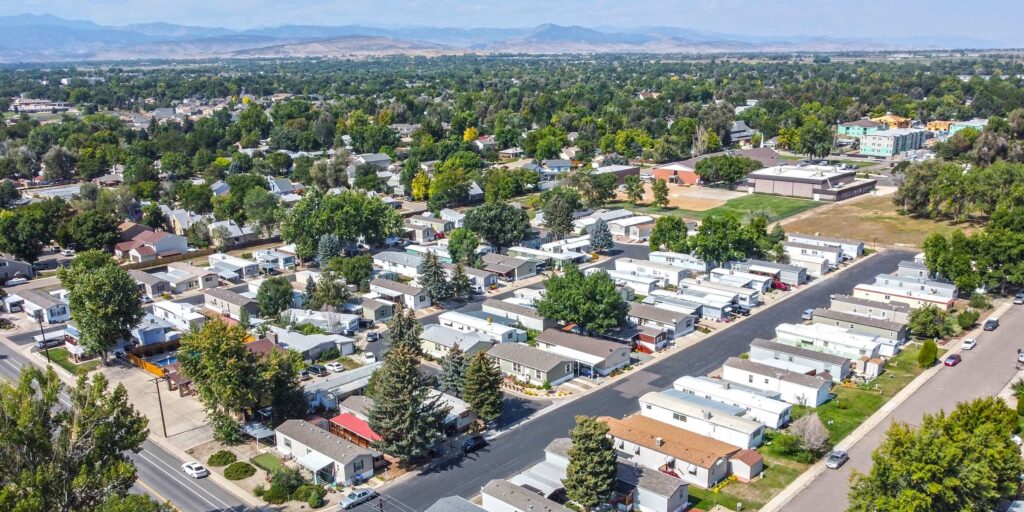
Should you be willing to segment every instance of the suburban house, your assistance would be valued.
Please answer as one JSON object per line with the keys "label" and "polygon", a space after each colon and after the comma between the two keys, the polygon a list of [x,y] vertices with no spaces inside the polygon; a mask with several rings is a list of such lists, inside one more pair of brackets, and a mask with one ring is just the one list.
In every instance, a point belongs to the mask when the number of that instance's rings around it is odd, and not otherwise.
{"label": "suburban house", "polygon": [[266,337],[279,346],[299,353],[304,360],[312,361],[316,359],[326,350],[334,348],[342,355],[354,354],[355,340],[336,334],[306,334],[270,325]]}
{"label": "suburban house", "polygon": [[135,281],[140,293],[144,294],[150,297],[157,297],[165,293],[170,293],[171,290],[170,283],[166,280],[156,275],[138,270],[129,270],[128,273]]}
{"label": "suburban house", "polygon": [[353,369],[330,375],[325,378],[304,383],[304,393],[308,401],[310,410],[320,408],[330,410],[336,409],[340,402],[351,396],[359,394],[365,389],[372,374],[382,366],[383,362],[376,362]]}
{"label": "suburban house", "polygon": [[296,308],[289,308],[280,314],[294,325],[312,325],[327,333],[351,335],[359,329],[360,319],[359,315],[328,311],[318,311]]}
{"label": "suburban house", "polygon": [[736,383],[758,390],[778,393],[781,400],[794,404],[816,407],[826,402],[829,398],[829,393],[831,386],[831,380],[773,367],[765,364],[741,359],[737,357],[730,357],[723,366],[722,379]]}
{"label": "suburban house", "polygon": [[204,300],[206,307],[222,315],[230,317],[236,320],[240,320],[243,310],[247,312],[250,317],[255,317],[259,316],[260,306],[256,300],[228,290],[219,288],[214,288],[204,291]]}
{"label": "suburban house", "polygon": [[391,272],[406,277],[415,279],[419,274],[418,269],[424,259],[417,255],[394,251],[385,251],[377,253],[373,257],[373,264],[387,272]]}
{"label": "suburban house", "polygon": [[673,389],[668,389],[658,392],[649,392],[639,398],[640,415],[741,448],[755,448],[764,442],[764,425],[756,421],[742,417],[746,409]]}
{"label": "suburban house", "polygon": [[827,376],[834,382],[843,382],[852,375],[852,361],[848,358],[793,345],[756,338],[750,344],[749,360],[772,366],[810,375]]}
{"label": "suburban house", "polygon": [[359,306],[363,319],[374,324],[385,322],[391,318],[394,314],[394,303],[378,300],[371,298],[363,297],[360,302]]}
{"label": "suburban house", "polygon": [[[329,419],[328,425],[328,429],[330,433],[343,439],[359,447],[370,448],[372,443],[382,440],[381,436],[372,430],[368,423],[368,419],[352,413],[347,412],[343,412]],[[364,397],[353,396],[346,399],[345,402],[348,402],[354,398],[366,398]],[[372,405],[372,399],[368,399]]]}
{"label": "suburban house", "polygon": [[776,340],[780,343],[801,347],[844,357],[855,361],[861,357],[874,358],[879,357],[882,343],[879,337],[855,334],[844,328],[832,325],[818,324],[795,324],[783,323],[776,326]]}
{"label": "suburban house", "polygon": [[864,242],[849,239],[832,237],[817,235],[808,235],[797,233],[787,233],[787,241],[792,242],[813,245],[836,247],[840,249],[842,253],[842,259],[848,260],[857,258],[862,256],[864,251]]}
{"label": "suburban house", "polygon": [[172,209],[164,205],[160,205],[161,211],[167,220],[170,230],[177,235],[184,236],[191,227],[197,223],[207,221],[212,221],[212,216],[208,215],[200,215],[184,209]]}
{"label": "suburban house", "polygon": [[152,275],[167,282],[170,293],[183,293],[193,290],[215,288],[218,284],[218,275],[214,272],[206,268],[197,267],[186,262],[173,262],[167,265],[166,271],[153,273]]}
{"label": "suburban house", "polygon": [[908,304],[900,302],[884,302],[865,299],[852,296],[836,294],[831,296],[830,310],[845,313],[871,318],[882,319],[904,324],[908,323],[911,309]]}
{"label": "suburban house", "polygon": [[296,268],[296,255],[290,254],[274,250],[268,249],[256,251],[252,254],[252,258],[259,266],[260,270],[265,272],[290,270]]}
{"label": "suburban house", "polygon": [[140,321],[139,324],[132,328],[131,333],[132,343],[138,346],[146,346],[174,342],[180,340],[181,332],[175,330],[173,325],[169,322],[150,313],[146,313]]}
{"label": "suburban house", "polygon": [[413,311],[429,307],[432,305],[430,297],[422,288],[391,280],[378,278],[370,282],[370,291],[381,298],[397,304],[401,304],[405,307]]}
{"label": "suburban house", "polygon": [[431,388],[428,392],[428,399],[438,398],[439,404],[443,407],[447,407],[449,411],[443,422],[443,429],[447,434],[452,435],[465,432],[476,423],[478,416],[465,401],[448,393],[444,393]]}
{"label": "suburban house", "polygon": [[596,338],[563,331],[556,329],[548,329],[536,335],[536,346],[540,349],[575,361],[577,374],[587,376],[607,376],[615,370],[630,365],[630,346]]}
{"label": "suburban house", "polygon": [[573,509],[568,508],[538,494],[529,489],[514,484],[506,480],[496,479],[489,482],[481,489],[482,503],[484,509],[489,512],[572,512]]}
{"label": "suburban house", "polygon": [[437,237],[437,232],[432,227],[418,224],[413,224],[409,221],[407,219],[403,227],[405,231],[405,238],[417,243],[424,243],[433,242]]}
{"label": "suburban house", "polygon": [[778,429],[783,427],[791,421],[792,405],[762,393],[731,382],[707,377],[684,376],[674,381],[673,386],[675,390],[712,400],[744,409],[744,417],[761,423],[770,428]]}
{"label": "suburban house", "polygon": [[482,306],[482,311],[491,315],[498,316],[519,324],[526,329],[537,331],[541,331],[555,326],[556,322],[552,319],[542,316],[533,308],[521,305],[513,302],[495,299],[487,299]]}
{"label": "suburban house", "polygon": [[857,178],[857,170],[841,170],[834,166],[814,165],[779,165],[747,173],[747,190],[751,193],[760,193],[802,198],[830,202],[840,201],[868,193],[874,190],[877,180]]}
{"label": "suburban house", "polygon": [[20,277],[30,278],[34,276],[35,272],[31,264],[12,257],[0,256],[0,280],[6,281],[11,278]]}
{"label": "suburban house", "polygon": [[790,259],[809,256],[813,257],[822,258],[827,261],[830,268],[836,268],[843,259],[842,251],[839,247],[824,246],[794,242],[783,242],[783,249]]}
{"label": "suburban house", "polygon": [[804,253],[797,249],[790,249],[786,248],[789,265],[805,268],[808,276],[816,278],[823,276],[835,267],[830,262],[829,258]]}
{"label": "suburban house", "polygon": [[805,268],[797,266],[754,259],[745,259],[747,260],[728,262],[727,267],[732,270],[770,277],[783,283],[792,286],[802,285],[808,281],[808,274]]}
{"label": "suburban house", "polygon": [[373,476],[375,452],[365,449],[338,437],[321,428],[303,420],[292,419],[284,422],[275,429],[277,450],[284,456],[293,460],[313,474],[315,482],[324,481],[348,486],[357,480],[366,480]]}
{"label": "suburban house", "polygon": [[[937,296],[949,299],[955,299],[957,295],[957,287],[952,283],[907,274],[911,272],[928,272],[922,264],[920,269],[916,268],[917,264],[907,262],[901,265],[901,270],[894,274],[881,274],[876,276],[874,284],[879,286],[906,290],[915,293]],[[910,268],[907,264],[915,266]]]}
{"label": "suburban house", "polygon": [[689,484],[707,489],[713,487],[730,475],[729,458],[740,451],[738,447],[637,414],[623,419],[608,417],[597,418],[609,425],[609,435],[621,457],[645,468],[673,476]]}
{"label": "suburban house", "polygon": [[550,385],[554,386],[575,377],[574,364],[570,359],[520,343],[499,343],[488,350],[487,354],[497,362],[503,374],[523,382],[538,386]]}
{"label": "suburban house", "polygon": [[476,316],[456,311],[448,311],[438,315],[438,324],[463,332],[474,332],[486,336],[495,343],[524,342],[527,338],[526,331],[505,323],[497,322],[493,318]]}
{"label": "suburban house", "polygon": [[423,226],[432,228],[435,233],[446,233],[454,229],[454,224],[442,218],[423,215],[415,215],[408,218],[406,222],[416,226]]}
{"label": "suburban house", "polygon": [[170,301],[158,301],[153,304],[152,311],[154,315],[169,322],[177,329],[183,332],[186,332],[193,328],[200,328],[208,318],[196,310],[197,307],[188,303],[182,303]]}
{"label": "suburban house", "polygon": [[441,498],[428,508],[424,512],[487,512],[486,510],[459,496],[450,496]]}
{"label": "suburban house", "polygon": [[[665,290],[654,290],[643,302],[669,309],[676,309],[697,315],[701,318],[716,321],[724,321],[731,318],[733,301],[719,293],[714,293],[692,288],[687,288],[675,293]],[[671,307],[675,305],[684,307],[681,309]]]}
{"label": "suburban house", "polygon": [[[468,278],[472,291],[476,293],[482,294],[496,286],[498,282],[498,276],[493,273],[467,266],[463,266],[462,270],[464,275]],[[449,264],[442,264],[449,278],[453,278],[455,274],[456,266]]]}
{"label": "suburban house", "polygon": [[714,268],[706,275],[705,279],[710,282],[726,284],[748,288],[759,291],[763,295],[772,289],[773,278],[767,276],[749,273],[731,269],[721,268]]}
{"label": "suburban house", "polygon": [[699,273],[705,273],[712,269],[713,265],[689,254],[666,251],[652,251],[647,258],[652,262],[666,264],[675,267],[681,268],[688,271],[692,274]]}
{"label": "suburban house", "polygon": [[151,230],[139,232],[133,239],[115,244],[114,253],[117,258],[127,258],[136,263],[150,261],[160,257],[188,253],[188,243],[184,237],[165,231],[155,231]]}
{"label": "suburban house", "polygon": [[[23,289],[12,294],[13,297],[20,298],[22,302],[21,307],[27,318],[34,322],[39,318],[49,324],[66,322],[71,319],[71,311],[69,305],[50,294],[34,289]],[[15,302],[7,300],[10,305]]]}
{"label": "suburban house", "polygon": [[761,304],[761,293],[750,288],[737,286],[716,282],[687,278],[681,281],[679,285],[679,289],[721,296],[734,304],[740,305],[748,308],[752,308]]}
{"label": "suburban house", "polygon": [[255,262],[247,260],[224,253],[213,253],[208,258],[210,270],[230,281],[236,281],[242,279],[259,276],[259,265]]}
{"label": "suburban house", "polygon": [[438,359],[442,359],[448,355],[452,348],[457,346],[468,358],[479,352],[485,352],[495,344],[489,336],[476,332],[468,332],[437,324],[429,324],[424,326],[420,338],[420,345],[425,355]]}
{"label": "suburban house", "polygon": [[694,315],[681,311],[659,307],[654,305],[630,302],[627,314],[627,321],[634,325],[654,328],[666,332],[673,339],[694,332],[696,319]]}
{"label": "suburban house", "polygon": [[221,221],[211,222],[208,226],[211,239],[216,247],[233,246],[251,242],[257,239],[257,235],[254,230],[246,226],[240,226],[233,220],[225,220]]}
{"label": "suburban house", "polygon": [[449,223],[451,227],[447,230],[443,231],[446,232],[454,229],[461,228],[464,226],[465,214],[453,209],[445,208],[439,212],[441,219]]}
{"label": "suburban house", "polygon": [[[631,234],[631,228],[636,226],[652,224],[654,220],[651,216],[639,215],[630,217],[617,219],[607,222],[610,231],[613,236],[623,238],[628,238],[632,239]],[[648,236],[650,231],[647,231]]]}
{"label": "suburban house", "polygon": [[878,302],[897,302],[905,304],[914,309],[930,306],[935,306],[941,309],[949,310],[953,308],[955,300],[943,294],[935,294],[919,291],[909,290],[905,288],[872,284],[858,284],[853,291],[853,297]]}
{"label": "suburban house", "polygon": [[628,288],[636,294],[647,295],[659,287],[660,280],[655,278],[639,276],[633,273],[615,270],[610,270],[598,267],[592,267],[584,270],[584,274],[588,276],[597,272],[604,272],[611,278],[616,285]]}
{"label": "suburban house", "polygon": [[690,271],[670,264],[630,258],[620,258],[615,260],[615,271],[628,273],[640,277],[657,279],[662,286],[678,286],[681,280],[682,280],[690,275]]}
{"label": "suburban house", "polygon": [[386,170],[391,164],[391,158],[387,154],[379,153],[368,153],[364,154],[355,155],[354,162],[356,166],[368,164],[377,167],[382,170]]}
{"label": "suburban house", "polygon": [[485,265],[484,270],[494,273],[501,279],[507,281],[515,281],[528,278],[537,274],[537,266],[536,261],[508,256],[495,253],[488,253],[483,255],[482,259]]}
{"label": "suburban house", "polygon": [[908,337],[908,324],[888,320],[875,318],[821,308],[817,308],[814,312],[812,323],[817,324],[824,324],[846,329],[853,333],[892,339],[904,343]]}

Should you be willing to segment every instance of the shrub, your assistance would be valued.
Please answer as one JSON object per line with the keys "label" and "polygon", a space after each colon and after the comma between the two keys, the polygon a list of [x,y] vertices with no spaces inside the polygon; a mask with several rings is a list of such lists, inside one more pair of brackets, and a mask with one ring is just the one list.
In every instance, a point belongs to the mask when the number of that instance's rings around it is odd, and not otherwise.
{"label": "shrub", "polygon": [[795,454],[801,450],[800,440],[794,435],[786,433],[780,433],[773,438],[772,442],[778,452],[783,455],[789,456]]}
{"label": "shrub", "polygon": [[289,495],[287,490],[279,486],[273,485],[263,494],[262,498],[269,504],[281,504],[289,500]]}
{"label": "shrub", "polygon": [[1016,409],[1017,412],[1019,416],[1024,416],[1024,398],[1017,400]]}
{"label": "shrub", "polygon": [[339,351],[336,347],[330,347],[322,352],[319,357],[319,360],[324,361],[331,361],[339,358],[341,355]]}
{"label": "shrub", "polygon": [[291,499],[297,501],[307,501],[311,493],[320,489],[317,485],[308,483],[304,483],[297,488],[291,495]]}
{"label": "shrub", "polygon": [[962,312],[957,316],[956,320],[958,325],[961,329],[965,330],[975,325],[979,318],[979,314],[977,310],[970,309]]}
{"label": "shrub", "polygon": [[976,291],[971,294],[969,302],[970,307],[976,309],[983,310],[987,309],[991,307],[991,303],[986,295],[982,293]]}
{"label": "shrub", "polygon": [[235,462],[236,462],[237,458],[235,454],[228,450],[220,450],[209,457],[207,461],[209,466],[216,467],[226,466]]}
{"label": "shrub", "polygon": [[233,463],[226,468],[224,474],[225,478],[232,480],[241,480],[253,476],[256,471],[255,467],[248,463],[239,461]]}
{"label": "shrub", "polygon": [[937,357],[937,346],[933,340],[926,340],[923,345],[918,355],[918,363],[921,368],[926,368],[932,366]]}
{"label": "shrub", "polygon": [[265,487],[261,484],[256,486],[255,486],[253,490],[253,494],[258,497],[262,497],[265,493],[266,491]]}
{"label": "shrub", "polygon": [[308,497],[306,501],[307,505],[311,508],[320,508],[323,504],[323,491],[319,488],[315,488],[310,492]]}
{"label": "shrub", "polygon": [[289,497],[306,482],[298,470],[285,468],[274,472],[271,477],[272,488],[276,487],[282,490]]}

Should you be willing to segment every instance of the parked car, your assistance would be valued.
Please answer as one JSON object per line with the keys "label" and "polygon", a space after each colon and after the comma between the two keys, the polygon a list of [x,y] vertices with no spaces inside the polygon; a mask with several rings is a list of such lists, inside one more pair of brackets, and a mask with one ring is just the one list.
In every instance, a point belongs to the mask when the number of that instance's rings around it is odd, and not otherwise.
{"label": "parked car", "polygon": [[306,369],[304,369],[299,372],[299,376],[300,380],[304,381],[309,380],[313,377],[312,376]]}
{"label": "parked car", "polygon": [[971,350],[977,346],[977,340],[973,338],[969,338],[963,340],[961,344],[961,350]]}
{"label": "parked car", "polygon": [[35,271],[39,271],[48,269],[49,267],[48,263],[46,262],[42,262],[38,261],[31,264],[31,268]]}
{"label": "parked car", "polygon": [[342,509],[347,510],[369,501],[377,497],[378,495],[377,491],[370,489],[357,489],[345,496],[339,503]]}
{"label": "parked car", "polygon": [[734,313],[739,316],[749,316],[751,313],[750,309],[744,306],[740,305],[735,305],[731,307],[733,312]]}
{"label": "parked car", "polygon": [[311,375],[316,376],[323,376],[328,374],[328,370],[324,366],[318,365],[311,365],[306,367],[306,371],[310,373]]}
{"label": "parked car", "polygon": [[1015,304],[1019,305],[1024,304],[1024,292],[1019,292],[1021,293],[1016,294],[1013,300],[1013,304]]}
{"label": "parked car", "polygon": [[951,367],[955,366],[961,362],[962,360],[961,356],[957,354],[953,354],[946,357],[942,363],[946,366]]}
{"label": "parked car", "polygon": [[371,364],[377,362],[377,358],[375,354],[372,352],[364,352],[364,353],[363,357],[366,364]]}
{"label": "parked car", "polygon": [[145,304],[151,303],[154,301],[153,300],[150,296],[146,295],[141,295],[141,302]]}
{"label": "parked car", "polygon": [[61,346],[63,346],[65,343],[63,336],[59,337],[49,338],[35,342],[36,348],[42,350],[46,348],[51,348]]}
{"label": "parked car", "polygon": [[778,280],[774,280],[772,283],[772,288],[782,291],[789,291],[791,287],[787,284],[783,282]]}
{"label": "parked car", "polygon": [[809,309],[804,310],[801,316],[802,319],[808,321],[813,320],[814,309],[813,308],[809,308]]}
{"label": "parked car", "polygon": [[987,320],[984,324],[983,329],[986,331],[993,331],[999,327],[999,320],[994,318]]}
{"label": "parked car", "polygon": [[17,277],[7,280],[4,284],[4,286],[15,286],[27,283],[28,279],[21,277]]}
{"label": "parked car", "polygon": [[380,338],[380,333],[375,331],[370,331],[372,332],[367,332],[366,337],[366,341],[369,342],[374,342],[379,340]]}
{"label": "parked car", "polygon": [[61,255],[69,257],[75,255],[75,251],[72,249],[65,249],[61,251]]}
{"label": "parked car", "polygon": [[470,453],[478,450],[488,445],[488,441],[482,436],[478,435],[469,438],[463,443],[462,448],[463,453]]}
{"label": "parked car", "polygon": [[830,469],[838,469],[849,460],[849,456],[847,452],[840,450],[835,450],[830,452],[826,460],[826,467]]}
{"label": "parked car", "polygon": [[345,369],[341,363],[337,362],[330,362],[323,366],[330,372],[338,373],[343,372]]}
{"label": "parked car", "polygon": [[196,462],[186,462],[181,467],[182,471],[187,475],[195,479],[206,477],[210,474],[208,469]]}

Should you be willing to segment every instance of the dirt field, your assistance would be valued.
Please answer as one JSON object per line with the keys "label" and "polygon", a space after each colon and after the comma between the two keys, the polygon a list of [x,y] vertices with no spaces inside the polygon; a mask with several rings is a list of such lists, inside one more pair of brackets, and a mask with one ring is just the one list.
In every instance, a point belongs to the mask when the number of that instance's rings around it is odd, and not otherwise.
{"label": "dirt field", "polygon": [[[722,205],[729,200],[742,197],[743,193],[727,190],[669,184],[669,207],[674,207],[682,210],[697,211],[705,211]],[[643,202],[649,204],[653,202],[653,194],[650,184],[645,184],[645,193]],[[626,194],[619,192],[616,198],[622,201],[627,201]]]}
{"label": "dirt field", "polygon": [[891,195],[866,197],[817,209],[810,214],[789,222],[783,222],[786,232],[817,233],[825,235],[863,240],[868,248],[875,244],[918,247],[928,235],[934,232],[947,233],[960,229],[968,233],[978,228],[968,224],[955,225],[951,223],[901,215],[897,212]]}

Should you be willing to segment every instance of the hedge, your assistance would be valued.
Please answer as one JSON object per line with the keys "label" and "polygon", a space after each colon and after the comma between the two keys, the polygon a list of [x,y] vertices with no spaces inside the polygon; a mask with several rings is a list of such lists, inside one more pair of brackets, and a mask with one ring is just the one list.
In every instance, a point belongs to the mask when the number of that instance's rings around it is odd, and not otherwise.
{"label": "hedge", "polygon": [[253,476],[256,471],[255,467],[248,463],[239,461],[233,463],[226,468],[224,474],[225,478],[232,480],[241,480]]}
{"label": "hedge", "polygon": [[212,467],[217,467],[226,466],[237,461],[237,456],[232,452],[228,450],[221,450],[209,456],[207,463]]}

